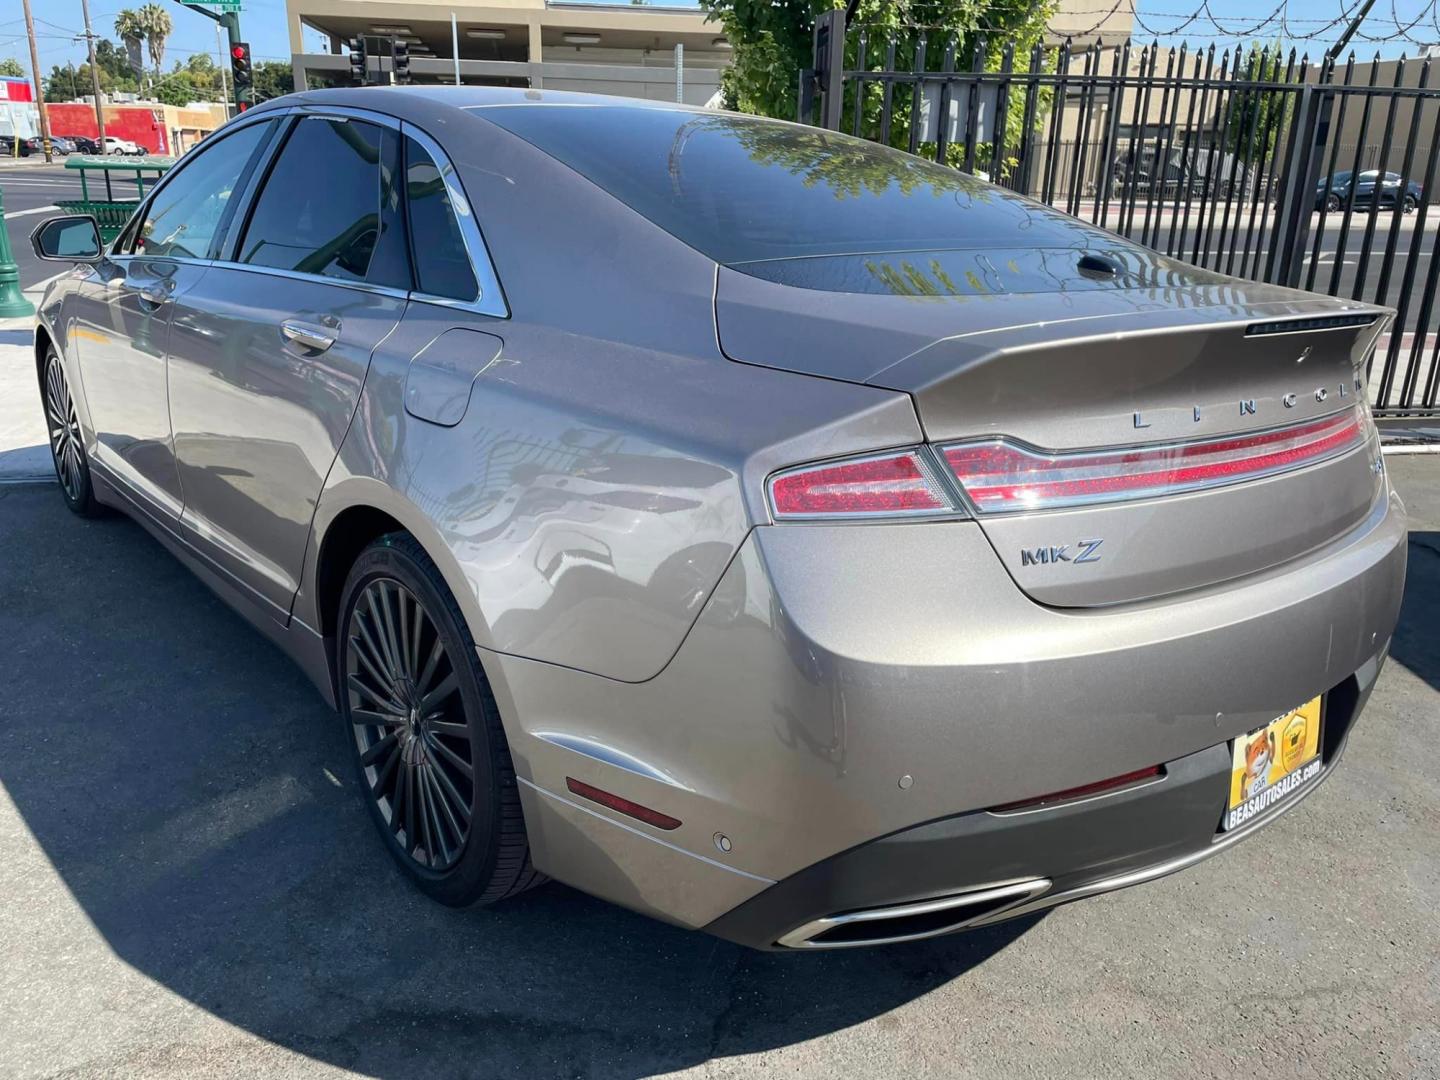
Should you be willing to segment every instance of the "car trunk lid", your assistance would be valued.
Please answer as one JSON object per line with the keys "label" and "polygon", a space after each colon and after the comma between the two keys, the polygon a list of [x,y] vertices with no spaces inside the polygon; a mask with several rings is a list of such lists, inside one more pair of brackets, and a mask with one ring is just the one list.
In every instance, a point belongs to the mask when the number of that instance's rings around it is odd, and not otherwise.
{"label": "car trunk lid", "polygon": [[[947,293],[839,292],[794,284],[870,273],[857,267],[766,268],[768,280],[722,267],[716,299],[721,345],[731,358],[899,390],[912,396],[928,442],[938,449],[998,439],[1073,463],[1072,454],[1133,448],[1168,467],[1212,451],[1233,460],[1268,454],[1261,468],[1225,465],[1202,486],[1188,485],[1186,472],[1171,487],[1037,508],[1020,502],[975,513],[980,525],[1020,587],[1036,601],[1067,608],[1115,605],[1213,585],[1280,564],[1337,538],[1365,518],[1379,494],[1378,448],[1363,400],[1363,363],[1389,316],[1384,309],[1219,277],[1143,252],[1109,281],[1092,281],[1081,271],[1053,273],[1047,288],[1030,275],[1025,292],[977,291],[973,281]],[[1128,288],[1112,284],[1128,274]]]}

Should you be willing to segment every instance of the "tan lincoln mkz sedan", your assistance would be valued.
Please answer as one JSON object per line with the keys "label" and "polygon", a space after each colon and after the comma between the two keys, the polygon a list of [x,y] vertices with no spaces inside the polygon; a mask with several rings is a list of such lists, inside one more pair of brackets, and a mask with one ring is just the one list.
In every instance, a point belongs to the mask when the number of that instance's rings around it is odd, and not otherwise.
{"label": "tan lincoln mkz sedan", "polygon": [[107,247],[89,217],[47,219],[33,236],[40,255],[74,264],[45,294],[34,352],[63,497],[81,515],[114,506],[135,517],[303,667],[348,726],[360,795],[396,863],[425,893],[452,906],[507,898],[550,876],[641,912],[761,948],[824,949],[930,937],[1156,878],[1226,849],[1296,805],[1332,772],[1386,657],[1405,578],[1405,514],[1387,480],[1361,374],[1390,311],[1227,277],[1174,261],[960,172],[831,132],[725,113],[572,94],[469,87],[303,92],[248,111],[183,158]]}

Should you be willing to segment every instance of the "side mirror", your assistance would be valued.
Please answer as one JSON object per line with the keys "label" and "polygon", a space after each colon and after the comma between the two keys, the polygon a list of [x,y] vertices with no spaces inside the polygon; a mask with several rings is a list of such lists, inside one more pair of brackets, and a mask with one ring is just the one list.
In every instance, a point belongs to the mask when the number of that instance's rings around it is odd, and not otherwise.
{"label": "side mirror", "polygon": [[69,262],[92,263],[99,261],[104,256],[104,248],[96,219],[89,215],[69,215],[46,219],[31,233],[31,242],[36,255],[43,260]]}

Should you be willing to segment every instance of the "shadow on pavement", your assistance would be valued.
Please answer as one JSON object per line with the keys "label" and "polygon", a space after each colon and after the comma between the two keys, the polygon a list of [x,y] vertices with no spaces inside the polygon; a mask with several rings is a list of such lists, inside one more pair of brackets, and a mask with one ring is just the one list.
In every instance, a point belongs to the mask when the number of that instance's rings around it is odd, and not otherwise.
{"label": "shadow on pavement", "polygon": [[724,1056],[796,1043],[870,1019],[929,991],[988,959],[1033,925],[1035,919],[907,947],[811,955],[766,955],[662,925],[553,884],[497,908],[453,912],[424,900],[398,877],[355,797],[339,725],[295,668],[132,523],[120,517],[85,522],[68,514],[54,488],[0,488],[0,661],[11,678],[0,704],[0,779],[51,863],[111,948],[134,968],[224,1020],[292,1050],[379,1076],[481,1074],[642,1076]]}
{"label": "shadow on pavement", "polygon": [[1440,689],[1440,651],[1436,647],[1437,627],[1440,623],[1440,531],[1412,531],[1409,536],[1408,563],[1405,595],[1399,621],[1391,646],[1391,657],[1428,683],[1432,688]]}

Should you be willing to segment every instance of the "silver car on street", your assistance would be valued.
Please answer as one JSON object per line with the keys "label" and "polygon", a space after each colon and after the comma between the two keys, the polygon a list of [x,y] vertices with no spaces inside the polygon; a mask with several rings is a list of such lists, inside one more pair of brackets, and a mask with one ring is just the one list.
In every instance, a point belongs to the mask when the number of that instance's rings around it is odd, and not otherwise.
{"label": "silver car on street", "polygon": [[1299,803],[1333,771],[1386,658],[1405,576],[1405,515],[1387,479],[1364,388],[1365,363],[1392,312],[1199,270],[954,170],[833,132],[723,112],[550,91],[420,87],[302,92],[247,111],[183,158],[108,245],[87,216],[47,219],[32,237],[38,254],[73,265],[45,293],[34,353],[62,494],[77,514],[115,507],[134,517],[300,665],[343,718],[359,792],[386,847],[422,891],[448,905],[498,901],[551,877],[618,904],[759,948],[838,948],[937,936],[1159,877],[1229,848]]}

